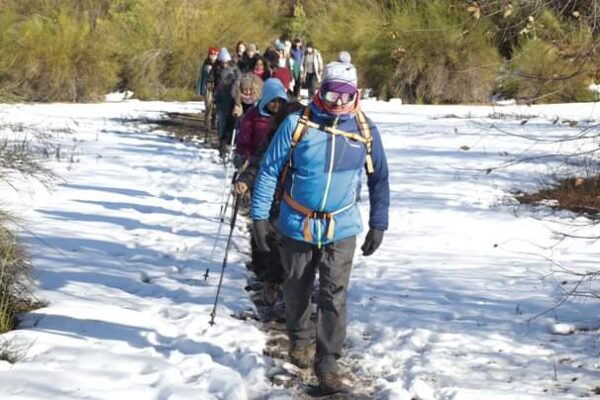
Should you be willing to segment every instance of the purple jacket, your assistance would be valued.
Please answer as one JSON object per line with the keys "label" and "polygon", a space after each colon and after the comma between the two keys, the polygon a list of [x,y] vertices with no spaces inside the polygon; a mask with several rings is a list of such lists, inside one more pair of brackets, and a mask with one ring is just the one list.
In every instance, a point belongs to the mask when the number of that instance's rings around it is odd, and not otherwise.
{"label": "purple jacket", "polygon": [[251,161],[258,148],[267,138],[269,131],[269,123],[270,117],[262,115],[259,111],[257,106],[253,106],[244,113],[240,124],[236,147],[236,153],[241,155],[247,160]]}
{"label": "purple jacket", "polygon": [[280,80],[276,78],[268,78],[263,85],[262,95],[257,105],[250,108],[246,111],[240,123],[238,138],[236,144],[236,153],[241,155],[247,160],[251,162],[260,145],[267,139],[269,132],[269,122],[271,116],[267,109],[268,104],[274,100],[279,99],[287,103],[286,91]]}

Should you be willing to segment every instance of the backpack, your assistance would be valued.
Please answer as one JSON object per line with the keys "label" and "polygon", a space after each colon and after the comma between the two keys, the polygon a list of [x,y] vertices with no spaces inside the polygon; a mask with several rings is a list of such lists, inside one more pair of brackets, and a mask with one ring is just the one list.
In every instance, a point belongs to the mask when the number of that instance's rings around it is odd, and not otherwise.
{"label": "backpack", "polygon": [[366,149],[366,153],[365,167],[369,175],[374,173],[374,168],[371,155],[372,145],[372,138],[370,129],[364,113],[359,110],[356,115],[360,134],[346,132],[333,127],[326,127],[310,121],[310,108],[306,106],[292,134],[291,145],[289,150],[286,164],[281,174],[275,198],[278,202],[282,199],[292,208],[305,216],[303,233],[305,238],[308,242],[312,241],[312,235],[310,230],[309,219],[323,219],[328,220],[327,238],[333,239],[335,227],[334,216],[350,208],[349,206],[333,212],[328,213],[311,210],[295,201],[283,188],[287,175],[288,171],[292,166],[292,155],[296,146],[302,139],[310,127],[320,130],[329,134],[342,136],[354,141],[362,142]]}

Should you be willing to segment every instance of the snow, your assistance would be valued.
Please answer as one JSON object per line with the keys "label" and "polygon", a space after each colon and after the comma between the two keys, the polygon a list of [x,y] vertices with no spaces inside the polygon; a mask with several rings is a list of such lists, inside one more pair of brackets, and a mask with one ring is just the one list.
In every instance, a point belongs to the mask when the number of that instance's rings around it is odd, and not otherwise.
{"label": "snow", "polygon": [[[465,400],[568,399],[593,396],[600,377],[597,301],[565,297],[578,281],[567,271],[586,272],[597,270],[598,228],[582,217],[540,206],[519,206],[511,193],[515,190],[534,190],[557,175],[581,173],[586,167],[575,157],[566,162],[565,155],[595,150],[600,107],[593,103],[538,106],[415,106],[366,100],[362,108],[380,127],[391,171],[391,225],[381,248],[371,257],[356,256],[348,302],[348,333],[345,359],[357,374],[374,378],[377,399]],[[295,391],[271,384],[268,376],[278,373],[281,363],[263,355],[267,338],[256,322],[233,319],[230,314],[253,307],[246,293],[247,228],[242,220],[236,226],[214,327],[209,325],[228,226],[223,227],[215,260],[208,262],[219,226],[219,203],[224,173],[215,151],[194,142],[183,143],[138,121],[158,117],[165,111],[197,112],[203,104],[129,101],[97,104],[0,105],[0,135],[19,138],[41,131],[62,157],[49,159],[49,165],[64,179],[51,190],[29,179],[15,193],[7,184],[0,188],[3,207],[21,216],[20,232],[35,263],[36,295],[49,305],[25,316],[20,329],[0,336],[23,350],[23,359],[13,365],[0,361],[0,399],[220,399],[295,398]],[[368,201],[362,201],[363,218],[368,217]],[[576,135],[589,139],[564,141]],[[210,268],[209,280],[202,278],[206,268]]]}
{"label": "snow", "polygon": [[105,97],[105,101],[108,102],[120,102],[126,100],[131,99],[134,97],[134,93],[132,91],[124,90],[126,91],[114,92],[108,93]]}

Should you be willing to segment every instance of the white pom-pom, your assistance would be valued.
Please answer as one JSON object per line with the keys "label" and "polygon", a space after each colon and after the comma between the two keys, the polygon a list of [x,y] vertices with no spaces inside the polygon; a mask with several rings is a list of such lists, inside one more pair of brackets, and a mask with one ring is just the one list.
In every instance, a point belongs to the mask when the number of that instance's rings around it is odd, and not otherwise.
{"label": "white pom-pom", "polygon": [[338,58],[339,62],[346,63],[351,63],[351,56],[349,52],[345,51],[341,51],[339,54]]}

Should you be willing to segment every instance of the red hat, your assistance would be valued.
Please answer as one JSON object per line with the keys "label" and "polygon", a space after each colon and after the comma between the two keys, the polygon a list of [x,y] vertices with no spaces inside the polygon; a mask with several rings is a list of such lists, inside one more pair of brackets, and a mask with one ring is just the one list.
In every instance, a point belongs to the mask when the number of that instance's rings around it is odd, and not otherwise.
{"label": "red hat", "polygon": [[217,47],[209,47],[208,52],[208,54],[216,54],[214,55],[218,54],[218,50],[219,51]]}

